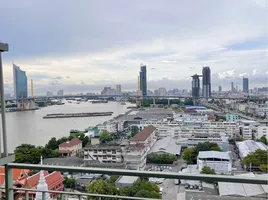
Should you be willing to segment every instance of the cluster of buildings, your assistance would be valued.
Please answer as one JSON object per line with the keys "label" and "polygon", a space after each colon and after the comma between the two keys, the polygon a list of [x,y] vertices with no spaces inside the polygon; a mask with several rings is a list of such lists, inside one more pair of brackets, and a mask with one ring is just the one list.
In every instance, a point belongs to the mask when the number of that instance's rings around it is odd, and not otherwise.
{"label": "cluster of buildings", "polygon": [[101,95],[122,95],[122,89],[121,85],[116,85],[116,87],[115,89],[113,88],[110,87],[112,86],[106,87],[105,86],[101,92]]}

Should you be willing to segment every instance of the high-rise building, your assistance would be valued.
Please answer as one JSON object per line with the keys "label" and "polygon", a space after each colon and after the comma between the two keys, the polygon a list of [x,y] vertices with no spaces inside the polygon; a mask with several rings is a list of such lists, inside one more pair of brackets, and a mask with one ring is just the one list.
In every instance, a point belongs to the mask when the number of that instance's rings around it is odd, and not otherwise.
{"label": "high-rise building", "polygon": [[192,97],[195,98],[199,98],[200,86],[200,80],[199,77],[201,76],[196,74],[192,76]]}
{"label": "high-rise building", "polygon": [[167,90],[164,88],[159,88],[159,93],[158,91],[159,96],[166,96],[167,94]]}
{"label": "high-rise building", "polygon": [[146,96],[147,94],[147,74],[146,65],[141,64],[140,67],[140,77],[139,75],[140,79],[140,88],[142,96]]}
{"label": "high-rise building", "polygon": [[13,65],[13,72],[14,90],[14,95],[16,99],[20,99],[27,98],[28,96],[28,90],[27,79],[26,72],[20,69],[20,67],[14,64]]}
{"label": "high-rise building", "polygon": [[243,77],[243,91],[244,93],[248,93],[249,91],[249,82],[248,78]]}
{"label": "high-rise building", "polygon": [[218,92],[221,93],[222,91],[222,86],[218,86]]}
{"label": "high-rise building", "polygon": [[203,85],[202,83],[203,91],[203,97],[207,98],[211,97],[211,71],[209,67],[203,67],[202,73],[203,77]]}
{"label": "high-rise building", "polygon": [[63,96],[64,95],[64,91],[63,90],[59,90],[57,93],[57,96]]}
{"label": "high-rise building", "polygon": [[234,82],[231,82],[231,92],[234,93],[235,91]]}
{"label": "high-rise building", "polygon": [[116,95],[121,95],[122,93],[121,89],[121,85],[116,85]]}

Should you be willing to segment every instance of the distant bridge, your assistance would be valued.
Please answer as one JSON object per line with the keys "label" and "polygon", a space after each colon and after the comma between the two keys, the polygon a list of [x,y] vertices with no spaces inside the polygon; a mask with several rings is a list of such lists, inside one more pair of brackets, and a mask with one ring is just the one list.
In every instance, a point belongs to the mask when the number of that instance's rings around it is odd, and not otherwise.
{"label": "distant bridge", "polygon": [[[87,99],[96,99],[111,98],[115,98],[120,97],[125,99],[128,98],[132,98],[151,99],[195,99],[193,100],[202,99],[206,99],[208,98],[202,97],[194,98],[191,96],[171,95],[160,96],[154,95],[141,96],[137,95],[107,95],[93,94],[90,94],[86,95],[73,95],[53,96],[49,96],[51,97],[44,96],[40,96],[34,97],[35,100],[38,101],[46,100],[59,99],[74,99],[78,98]],[[238,100],[249,100],[264,101],[268,101],[268,97],[258,97],[254,96],[240,97],[224,97],[212,96],[212,97],[208,99],[221,99]],[[9,100],[5,100],[8,101],[21,101],[21,99],[11,99]],[[33,98],[31,97],[27,98],[23,99],[25,100],[32,100]]]}

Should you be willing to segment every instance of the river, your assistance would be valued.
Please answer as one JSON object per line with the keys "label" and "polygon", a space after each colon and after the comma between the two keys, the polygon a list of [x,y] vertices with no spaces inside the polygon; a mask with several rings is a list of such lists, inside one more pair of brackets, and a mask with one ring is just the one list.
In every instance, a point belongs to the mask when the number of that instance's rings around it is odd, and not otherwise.
{"label": "river", "polygon": [[[48,142],[50,138],[54,137],[58,138],[68,136],[71,129],[83,130],[88,127],[97,125],[111,119],[119,114],[123,114],[128,111],[127,107],[131,104],[121,105],[120,102],[112,102],[97,104],[93,104],[90,102],[82,102],[79,104],[75,103],[67,103],[63,105],[56,105],[42,108],[38,110],[33,111],[15,112],[6,113],[7,132],[8,138],[8,152],[13,152],[15,148],[21,144],[26,143],[36,145],[44,145]],[[85,112],[103,112],[105,111],[110,111],[114,112],[112,116],[91,117],[79,118],[71,118],[49,119],[43,119],[43,116],[50,113],[62,113]]]}

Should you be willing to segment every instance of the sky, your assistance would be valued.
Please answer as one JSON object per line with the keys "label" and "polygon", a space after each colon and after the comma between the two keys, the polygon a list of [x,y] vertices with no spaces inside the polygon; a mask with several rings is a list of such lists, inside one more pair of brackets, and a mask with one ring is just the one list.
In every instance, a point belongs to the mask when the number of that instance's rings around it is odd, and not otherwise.
{"label": "sky", "polygon": [[212,90],[216,90],[220,84],[224,90],[230,90],[232,80],[240,89],[242,85],[242,77],[249,77],[250,88],[268,86],[268,0],[145,0],[128,1],[124,0],[82,0],[78,1],[68,0],[25,0],[21,1],[11,0],[2,0],[0,7],[0,41],[9,43],[9,51],[2,54],[6,92],[13,94],[13,81],[12,66],[13,62],[27,72],[28,79],[34,79],[34,89],[36,94],[45,94],[47,90],[54,91],[62,89],[67,93],[90,92],[99,92],[105,86],[122,85],[122,90],[136,90],[140,64],[145,64],[147,68],[148,89],[153,90],[160,87],[186,89],[191,89],[191,76],[196,73],[201,75],[203,66],[210,66],[212,75]]}

